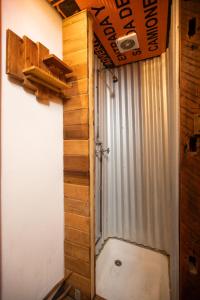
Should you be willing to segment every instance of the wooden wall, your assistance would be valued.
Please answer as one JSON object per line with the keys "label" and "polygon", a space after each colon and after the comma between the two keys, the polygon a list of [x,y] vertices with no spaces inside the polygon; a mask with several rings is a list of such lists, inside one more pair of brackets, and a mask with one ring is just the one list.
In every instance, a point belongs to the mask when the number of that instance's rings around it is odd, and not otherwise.
{"label": "wooden wall", "polygon": [[63,59],[73,68],[73,77],[70,81],[72,85],[69,91],[70,99],[65,102],[64,107],[64,187],[65,227],[65,268],[66,274],[70,271],[72,271],[71,283],[82,292],[82,299],[90,299],[94,293],[94,246],[93,217],[94,193],[93,189],[94,185],[93,180],[94,169],[93,158],[94,145],[93,130],[93,44],[92,21],[86,10],[67,18],[63,22]]}
{"label": "wooden wall", "polygon": [[[180,181],[180,300],[196,300],[200,299],[200,146],[199,137],[196,138],[196,152],[194,148],[194,142],[191,138],[194,134],[194,119],[197,114],[200,114],[200,0],[195,0],[187,1],[181,0],[180,18],[181,20],[181,72],[180,85],[181,97],[180,102],[181,108],[180,112],[181,140],[181,158]],[[195,34],[191,35],[194,29],[197,30]],[[194,23],[189,27],[189,21]]]}

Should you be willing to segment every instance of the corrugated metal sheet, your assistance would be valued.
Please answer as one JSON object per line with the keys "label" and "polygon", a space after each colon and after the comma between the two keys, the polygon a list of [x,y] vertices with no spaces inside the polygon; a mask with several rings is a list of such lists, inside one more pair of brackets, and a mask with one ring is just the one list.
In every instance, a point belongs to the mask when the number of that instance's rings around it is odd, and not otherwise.
{"label": "corrugated metal sheet", "polygon": [[129,65],[115,69],[115,74],[118,78],[118,82],[113,84],[112,75],[109,71],[101,71],[100,82],[101,95],[103,90],[105,94],[100,97],[101,106],[99,119],[100,125],[100,139],[103,143],[104,148],[110,148],[110,154],[103,157],[103,211],[102,215],[103,221],[103,239],[113,236],[169,252],[169,201],[170,196],[169,177],[169,157],[168,148],[169,144],[168,137],[168,114],[166,80],[166,54],[161,57],[135,64]]}

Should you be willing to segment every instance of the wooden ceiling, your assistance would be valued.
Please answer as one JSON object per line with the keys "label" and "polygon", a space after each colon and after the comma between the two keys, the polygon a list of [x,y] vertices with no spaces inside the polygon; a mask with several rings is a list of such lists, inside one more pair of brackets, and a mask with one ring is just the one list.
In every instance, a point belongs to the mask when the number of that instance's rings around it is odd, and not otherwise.
{"label": "wooden ceiling", "polygon": [[[94,19],[94,31],[95,35],[94,44],[95,52],[104,64],[105,66],[109,67],[118,66],[137,61],[161,55],[166,49],[168,34],[168,30],[169,26],[168,22],[169,6],[170,0],[87,0],[48,0],[52,6],[56,8],[64,19],[80,10],[87,9],[92,15]],[[120,52],[116,44],[116,39],[136,31],[140,48],[123,53]]]}
{"label": "wooden ceiling", "polygon": [[48,1],[52,6],[56,8],[59,13],[62,17],[64,19],[80,11],[80,9],[75,0],[48,0]]}

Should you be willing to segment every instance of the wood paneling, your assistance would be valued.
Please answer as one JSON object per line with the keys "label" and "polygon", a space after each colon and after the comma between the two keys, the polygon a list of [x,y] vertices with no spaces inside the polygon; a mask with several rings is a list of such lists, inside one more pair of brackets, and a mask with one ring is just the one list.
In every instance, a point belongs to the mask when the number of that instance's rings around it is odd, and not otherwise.
{"label": "wood paneling", "polygon": [[81,63],[77,63],[76,61],[76,64],[72,64],[71,67],[73,70],[73,78],[75,77],[78,81],[78,79],[82,79],[86,77],[88,77],[88,69],[86,65]]}
{"label": "wood paneling", "polygon": [[88,116],[88,109],[76,109],[78,110],[64,111],[64,124],[65,126],[70,125],[74,125],[87,124],[87,126],[89,121]]}
{"label": "wood paneling", "polygon": [[86,262],[82,260],[73,257],[67,256],[65,256],[66,264],[67,268],[73,272],[74,272],[78,274],[82,275],[87,278],[90,278],[90,265]]}
{"label": "wood paneling", "polygon": [[64,155],[75,155],[88,156],[89,154],[89,149],[88,140],[65,140],[64,143]]}
{"label": "wood paneling", "polygon": [[[181,59],[180,90],[181,94],[180,101],[180,118],[181,140],[181,158],[180,181],[180,300],[196,300],[200,299],[200,212],[200,148],[199,137],[197,137],[197,149],[194,153],[190,151],[189,142],[191,137],[194,136],[194,121],[195,115],[200,113],[200,26],[200,2],[195,0],[187,1],[181,0],[180,18],[181,20]],[[187,34],[190,32],[189,21],[196,17],[196,24],[195,28],[196,32],[192,37]]]}
{"label": "wood paneling", "polygon": [[77,244],[76,244],[66,241],[65,244],[65,255],[82,260],[88,263],[89,263],[90,259],[89,247],[83,247]]}
{"label": "wood paneling", "polygon": [[89,216],[89,202],[82,201],[75,199],[73,199],[65,198],[64,202],[65,212],[68,212],[73,213],[84,216]]}
{"label": "wood paneling", "polygon": [[89,188],[90,187],[81,185],[73,184],[69,184],[65,183],[64,186],[64,193],[65,197],[72,198],[72,199],[76,199],[80,200],[89,201]]}
{"label": "wood paneling", "polygon": [[[90,137],[89,142],[90,164],[90,266],[91,278],[94,280],[91,280],[91,284],[92,298],[95,294],[95,280],[96,276],[95,271],[95,200],[94,202],[95,196],[95,148],[94,125],[94,83],[93,85],[94,79],[94,67],[93,69],[94,61],[94,52],[93,47],[88,47],[88,71],[89,75],[88,80],[88,84],[89,106],[89,135]],[[93,46],[93,32],[92,21],[91,17],[88,21],[88,44]]]}
{"label": "wood paneling", "polygon": [[89,234],[86,233],[80,230],[74,229],[67,226],[65,228],[65,239],[66,239],[77,244],[78,244],[89,247],[90,243],[90,241]]}
{"label": "wood paneling", "polygon": [[[65,53],[65,52],[64,50],[63,57],[64,55],[64,60],[68,61],[69,63],[69,65],[71,65],[75,62],[77,64],[85,65],[87,64],[87,60],[88,56],[87,48],[81,48],[77,51],[76,51],[69,53]],[[83,38],[84,40],[84,37]]]}
{"label": "wood paneling", "polygon": [[65,171],[64,174],[64,182],[66,183],[75,184],[79,184],[88,186],[89,184],[89,173],[78,172],[74,172],[70,171],[71,172]]}
{"label": "wood paneling", "polygon": [[83,172],[84,173],[89,172],[89,157],[83,156],[64,156],[64,167],[65,171],[79,172]]}
{"label": "wood paneling", "polygon": [[73,271],[73,275],[70,278],[72,286],[81,290],[81,299],[93,299],[94,293],[94,262],[94,251],[93,226],[94,226],[92,209],[93,209],[93,172],[93,153],[90,143],[94,143],[92,130],[93,125],[93,76],[91,70],[93,70],[93,63],[90,56],[93,58],[92,22],[86,11],[83,11],[70,17],[63,21],[63,52],[64,60],[73,70],[72,78],[67,79],[71,85],[68,91],[70,99],[65,101],[64,106],[64,192],[65,198],[64,202],[65,216],[65,272]]}
{"label": "wood paneling", "polygon": [[87,94],[83,94],[81,95],[80,95],[72,97],[66,101],[64,107],[64,111],[70,111],[80,109],[88,108],[88,96]]}
{"label": "wood paneling", "polygon": [[88,217],[82,216],[74,213],[70,213],[66,212],[65,215],[65,222],[66,226],[68,226],[75,229],[80,230],[84,232],[89,234],[90,228],[90,218]]}
{"label": "wood paneling", "polygon": [[89,128],[88,124],[77,124],[73,125],[70,125],[66,126],[65,124],[64,129],[64,139],[75,139],[79,138],[80,139],[84,139],[84,140],[89,138]]}
{"label": "wood paneling", "polygon": [[87,78],[84,78],[70,82],[71,83],[71,87],[67,89],[68,95],[70,95],[70,97],[75,96],[77,96],[81,94],[87,94],[87,90],[88,86],[87,85],[88,83]]}

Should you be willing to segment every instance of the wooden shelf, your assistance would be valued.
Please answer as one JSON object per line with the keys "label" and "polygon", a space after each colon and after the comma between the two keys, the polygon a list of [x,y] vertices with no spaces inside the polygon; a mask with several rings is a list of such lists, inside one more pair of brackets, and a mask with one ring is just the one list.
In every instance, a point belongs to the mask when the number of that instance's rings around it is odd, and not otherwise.
{"label": "wooden shelf", "polygon": [[57,69],[64,74],[67,74],[72,73],[72,69],[66,64],[56,56],[53,54],[50,55],[43,59],[43,63],[49,68],[55,68]]}
{"label": "wooden shelf", "polygon": [[34,92],[38,100],[52,101],[50,100],[59,98],[63,100],[68,98],[68,89],[72,88],[72,84],[67,83],[67,76],[71,77],[72,71],[70,67],[57,57],[53,54],[49,55],[49,49],[39,42],[35,42],[25,36],[21,38],[9,29],[7,31],[7,45],[6,68],[6,73],[11,77],[18,81],[27,90]]}
{"label": "wooden shelf", "polygon": [[25,77],[31,81],[38,83],[56,92],[60,92],[63,90],[65,90],[70,87],[69,84],[66,83],[62,81],[40,68],[35,66],[32,66],[23,70],[23,74],[27,76]]}

